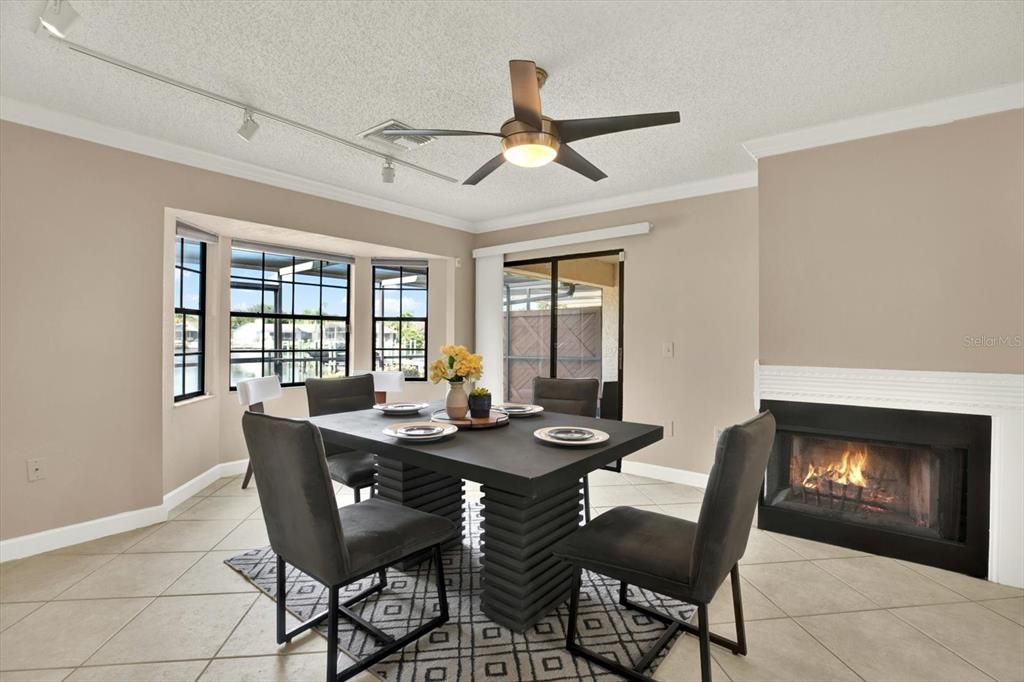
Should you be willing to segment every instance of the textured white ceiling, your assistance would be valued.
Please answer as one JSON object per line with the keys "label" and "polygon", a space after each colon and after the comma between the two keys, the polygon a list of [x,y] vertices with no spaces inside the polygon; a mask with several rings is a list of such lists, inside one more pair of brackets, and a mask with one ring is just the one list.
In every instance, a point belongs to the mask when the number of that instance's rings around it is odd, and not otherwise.
{"label": "textured white ceiling", "polygon": [[[37,38],[33,32],[42,1],[0,1],[0,94],[109,125],[469,221],[481,221],[751,170],[754,164],[738,145],[745,140],[839,119],[1024,80],[1024,2],[414,2],[72,1],[81,16],[68,39],[124,60],[348,138],[391,117],[415,126],[494,130],[511,114],[507,61],[514,58],[534,59],[551,74],[542,96],[545,113],[558,119],[679,109],[683,124],[581,141],[573,146],[610,176],[597,184],[554,164],[534,171],[506,165],[476,187],[453,185],[400,168],[394,186],[381,183],[379,160],[265,120],[254,142],[245,144],[234,133],[242,118],[237,110],[64,50],[56,41]],[[402,158],[461,179],[499,151],[496,138],[447,138],[410,152]]]}

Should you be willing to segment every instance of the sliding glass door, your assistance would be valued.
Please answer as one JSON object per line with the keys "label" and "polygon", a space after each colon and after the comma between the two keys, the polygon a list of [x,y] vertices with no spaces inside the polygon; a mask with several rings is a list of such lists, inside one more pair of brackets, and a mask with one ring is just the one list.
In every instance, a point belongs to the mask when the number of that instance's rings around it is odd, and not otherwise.
{"label": "sliding glass door", "polygon": [[602,382],[602,417],[621,418],[622,288],[623,262],[619,251],[509,262],[505,264],[504,277],[505,399],[510,402],[531,402],[533,377],[596,378]]}

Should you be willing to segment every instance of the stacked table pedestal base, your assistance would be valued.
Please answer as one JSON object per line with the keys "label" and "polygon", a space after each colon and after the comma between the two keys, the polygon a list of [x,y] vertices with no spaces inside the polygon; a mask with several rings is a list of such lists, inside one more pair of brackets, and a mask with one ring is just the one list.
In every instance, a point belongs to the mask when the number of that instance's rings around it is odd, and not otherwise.
{"label": "stacked table pedestal base", "polygon": [[[377,456],[377,497],[420,510],[449,518],[455,523],[459,531],[448,544],[460,543],[463,532],[464,483],[461,479]],[[400,566],[405,570],[429,557],[429,553],[404,561]]]}
{"label": "stacked table pedestal base", "polygon": [[483,485],[482,538],[482,611],[493,620],[519,633],[525,630],[569,597],[572,575],[572,567],[552,556],[551,547],[578,527],[581,519],[580,489],[577,483],[566,490],[539,498],[530,498]]}

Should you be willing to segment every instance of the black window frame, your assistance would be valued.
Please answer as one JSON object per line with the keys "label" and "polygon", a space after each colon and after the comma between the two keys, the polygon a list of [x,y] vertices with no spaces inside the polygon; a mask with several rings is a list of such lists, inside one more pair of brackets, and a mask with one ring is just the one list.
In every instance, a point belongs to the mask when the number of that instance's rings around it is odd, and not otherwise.
{"label": "black window frame", "polygon": [[[244,246],[232,246],[231,264],[229,268],[229,323],[228,356],[229,362],[228,383],[229,391],[237,391],[237,386],[232,384],[232,367],[236,364],[246,364],[254,362],[250,357],[235,360],[235,354],[259,354],[261,376],[279,376],[282,387],[305,386],[305,381],[284,381],[283,366],[287,361],[292,364],[291,376],[295,377],[296,354],[303,351],[315,353],[318,359],[302,361],[317,363],[317,377],[324,376],[325,353],[340,352],[344,355],[344,376],[349,376],[351,367],[351,305],[352,265],[347,259],[328,260],[321,257],[297,256],[268,249],[258,250]],[[268,255],[280,258],[291,258],[292,268],[299,262],[314,261],[318,263],[318,284],[313,284],[295,279],[291,280],[292,290],[291,312],[287,313],[261,311],[247,312],[231,310],[230,296],[235,289],[250,289],[260,291],[260,305],[264,305],[267,282],[276,282],[266,278],[266,263]],[[267,333],[262,331],[260,349],[244,349],[232,347],[233,320],[237,318],[256,318],[265,326],[267,321],[281,322],[292,321],[293,336],[298,322],[305,320],[318,322],[320,332],[320,340],[316,349],[295,349],[294,344],[291,349],[267,348]],[[319,315],[295,312],[296,285],[316,286],[319,294]],[[234,274],[234,250],[260,255],[260,279]],[[329,289],[345,289],[345,315],[334,315],[324,314],[324,288]],[[343,349],[324,348],[325,322],[344,322],[345,336]],[[345,286],[324,284],[323,268],[329,266],[344,265],[346,269]],[[265,372],[268,365],[275,365],[275,371],[269,374]],[[291,354],[290,360],[279,356]],[[275,339],[282,338],[275,334]]]}
{"label": "black window frame", "polygon": [[[371,271],[373,328],[372,337],[372,365],[374,371],[384,371],[383,362],[383,352],[393,353],[397,351],[400,365],[406,350],[402,346],[400,330],[398,348],[384,348],[378,344],[378,323],[397,322],[422,322],[424,331],[423,349],[409,349],[408,357],[423,357],[423,377],[404,376],[406,381],[428,381],[429,367],[427,362],[429,342],[429,294],[430,278],[428,265],[396,264],[374,264]],[[422,274],[425,281],[423,290],[425,294],[425,312],[423,316],[403,317],[401,308],[402,294],[405,288],[401,281],[406,270],[415,271],[417,275]],[[399,291],[400,310],[398,316],[377,316],[377,300],[378,292],[386,291]],[[378,286],[377,269],[398,270],[399,287],[385,289]]]}
{"label": "black window frame", "polygon": [[[205,395],[205,333],[207,244],[203,241],[181,236],[175,236],[175,267],[174,276],[177,281],[177,296],[174,302],[174,314],[175,318],[174,331],[176,336],[177,317],[182,315],[182,331],[181,350],[173,349],[172,358],[172,373],[175,369],[174,363],[181,357],[181,383],[182,393],[173,392],[174,403]],[[183,306],[184,288],[184,275],[186,271],[199,275],[199,289],[198,308],[188,308]],[[185,321],[187,315],[196,315],[198,319],[198,351],[187,351],[187,333],[188,327]],[[186,392],[186,372],[188,358],[193,356],[198,358],[198,379],[196,391]],[[200,256],[199,268],[187,267],[184,260],[185,241],[198,244]]]}

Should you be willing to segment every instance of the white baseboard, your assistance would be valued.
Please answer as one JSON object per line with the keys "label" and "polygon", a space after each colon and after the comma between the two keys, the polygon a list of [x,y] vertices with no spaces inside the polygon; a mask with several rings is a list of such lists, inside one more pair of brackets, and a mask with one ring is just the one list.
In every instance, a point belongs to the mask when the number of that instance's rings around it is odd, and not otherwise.
{"label": "white baseboard", "polygon": [[166,521],[171,510],[219,478],[243,474],[248,460],[244,459],[217,465],[163,496],[163,504],[120,513],[83,522],[0,541],[0,562],[14,560],[128,531]]}
{"label": "white baseboard", "polygon": [[624,460],[622,467],[624,473],[675,483],[687,485],[704,489],[708,482],[708,474],[640,462],[635,462]]}
{"label": "white baseboard", "polygon": [[[244,474],[248,460],[242,459],[216,465],[165,495],[161,505],[126,512],[0,541],[0,562],[22,558],[128,531],[166,521],[169,512],[174,508],[220,478]],[[705,488],[707,484],[708,474],[638,462],[623,461],[624,473],[670,482]]]}
{"label": "white baseboard", "polygon": [[164,495],[163,506],[168,512],[220,478],[228,476],[236,476],[244,473],[249,459],[240,459],[235,461],[218,464],[170,492]]}

